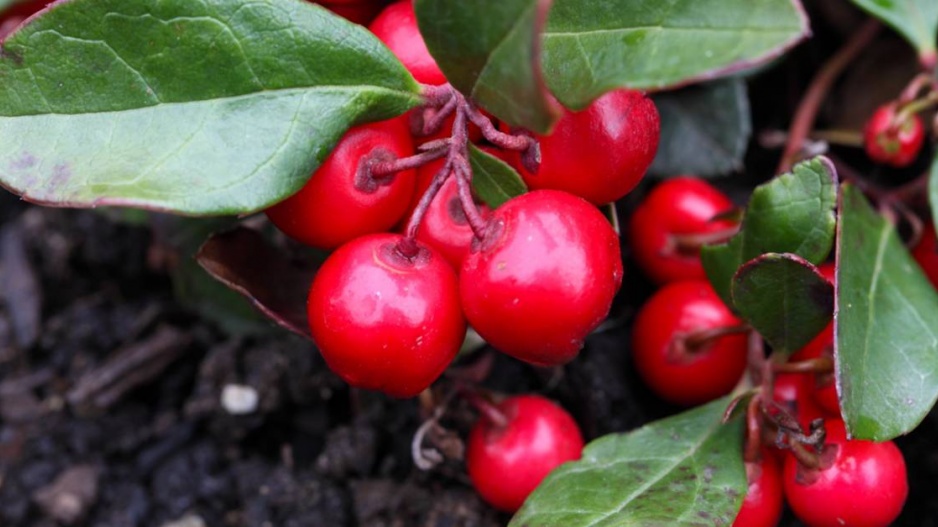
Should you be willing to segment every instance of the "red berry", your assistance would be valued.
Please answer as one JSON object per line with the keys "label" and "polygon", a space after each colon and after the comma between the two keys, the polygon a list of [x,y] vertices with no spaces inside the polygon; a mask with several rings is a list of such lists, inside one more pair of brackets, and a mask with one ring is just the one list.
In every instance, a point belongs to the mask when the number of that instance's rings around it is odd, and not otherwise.
{"label": "red berry", "polygon": [[637,370],[648,386],[662,398],[677,404],[689,406],[701,404],[729,393],[738,382],[746,365],[747,339],[741,334],[724,335],[696,345],[686,341],[687,337],[705,331],[736,326],[741,323],[722,302],[706,281],[688,281],[668,284],[656,292],[640,309],[635,320],[632,338],[632,350]]}
{"label": "red berry", "polygon": [[52,2],[52,0],[33,0],[13,4],[12,6],[2,10],[2,16],[0,16],[0,39],[4,38],[15,29],[21,25],[25,20]]}
{"label": "red berry", "polygon": [[924,127],[920,118],[916,114],[909,115],[907,119],[899,122],[899,109],[897,104],[893,102],[879,107],[870,118],[866,124],[864,132],[864,143],[867,154],[873,161],[890,165],[894,167],[901,168],[909,165],[916,159],[924,141]]}
{"label": "red berry", "polygon": [[[417,239],[429,246],[434,248],[450,262],[454,269],[459,270],[465,257],[468,253],[474,234],[469,224],[458,195],[458,185],[455,177],[450,177],[443,185],[427,210],[418,230]],[[485,218],[490,212],[487,207],[483,206],[479,209]]]}
{"label": "red berry", "polygon": [[309,293],[308,314],[313,338],[330,368],[352,386],[382,391],[394,397],[409,397],[417,395],[434,381],[454,358],[462,343],[467,328],[459,306],[457,278],[450,265],[435,251],[421,246],[416,257],[406,258],[399,252],[398,245],[403,238],[395,234],[374,234],[355,239],[334,252],[318,271]]}
{"label": "red berry", "polygon": [[810,527],[884,527],[890,525],[901,512],[908,493],[908,487],[905,462],[901,452],[892,441],[880,443],[858,440],[847,440],[842,420],[827,420],[825,424],[827,431],[826,443],[820,456],[821,468],[811,469],[800,466],[796,458],[790,455],[785,462],[783,480],[785,497],[795,514]]}
{"label": "red berry", "polygon": [[636,262],[653,281],[660,284],[682,280],[697,280],[706,279],[699,255],[699,246],[679,245],[675,235],[701,235],[732,229],[734,222],[726,220],[715,220],[715,216],[734,210],[734,204],[721,192],[705,181],[691,177],[677,177],[663,182],[654,188],[636,209],[631,217],[628,230],[630,243]]}
{"label": "red berry", "polygon": [[565,462],[579,459],[583,448],[583,440],[577,424],[567,412],[549,400],[539,396],[524,395],[507,398],[497,407],[507,422],[500,425],[482,416],[470,432],[466,453],[467,470],[474,487],[483,499],[494,507],[507,512],[514,512],[520,507],[528,496],[553,469]]}
{"label": "red berry", "polygon": [[371,24],[368,29],[386,44],[418,82],[425,84],[436,85],[446,84],[447,80],[431,55],[419,31],[413,5],[411,0],[401,0],[386,7]]}
{"label": "red berry", "polygon": [[783,502],[781,471],[775,459],[769,452],[765,451],[760,462],[746,464],[747,476],[749,483],[748,490],[740,511],[731,527],[775,527],[778,523],[781,515]]}
{"label": "red berry", "polygon": [[813,388],[811,375],[803,373],[785,373],[776,375],[774,381],[773,400],[788,411],[798,422],[804,432],[808,433],[812,422],[816,419],[823,417],[824,413],[815,401],[812,395]]}
{"label": "red berry", "polygon": [[385,5],[384,0],[310,0],[314,3],[322,5],[331,11],[347,19],[352,22],[363,25],[367,25],[375,18]]}
{"label": "red berry", "polygon": [[409,169],[390,176],[372,178],[360,169],[371,160],[386,161],[414,155],[413,144],[401,118],[351,128],[325,161],[300,191],[265,211],[269,219],[288,236],[308,245],[323,248],[333,248],[361,235],[390,230],[401,218],[406,210],[414,191],[415,172]]}
{"label": "red berry", "polygon": [[492,213],[483,241],[474,243],[460,273],[460,291],[463,309],[470,323],[487,342],[507,354],[536,365],[558,365],[569,361],[578,353],[587,334],[598,326],[609,312],[613,298],[621,283],[623,273],[618,238],[607,220],[594,206],[575,196],[559,191],[544,190],[531,192],[509,200]]}
{"label": "red berry", "polygon": [[913,256],[934,287],[938,288],[938,241],[934,225],[930,218],[923,225],[923,231],[919,242],[912,251]]}
{"label": "red berry", "polygon": [[533,174],[522,169],[522,176],[531,189],[558,189],[580,196],[597,205],[616,201],[633,189],[645,174],[656,153],[660,136],[658,112],[653,102],[641,92],[621,89],[612,91],[595,100],[586,109],[576,112],[565,112],[550,135],[537,137],[540,149],[540,165]]}

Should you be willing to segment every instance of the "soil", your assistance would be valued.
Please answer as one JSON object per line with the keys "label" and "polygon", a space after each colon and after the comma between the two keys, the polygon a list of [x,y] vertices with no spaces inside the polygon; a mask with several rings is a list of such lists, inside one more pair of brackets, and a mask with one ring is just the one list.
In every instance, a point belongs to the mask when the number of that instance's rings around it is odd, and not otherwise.
{"label": "soil", "polygon": [[[429,413],[427,399],[399,401],[349,388],[330,372],[309,342],[269,325],[266,330],[237,333],[179,302],[168,270],[173,264],[150,228],[115,221],[98,212],[33,207],[0,190],[0,526],[39,527],[62,525],[95,527],[304,526],[382,526],[483,527],[505,525],[509,518],[490,509],[474,495],[458,459],[448,459],[427,472],[414,466],[411,438]],[[563,368],[540,371],[489,350],[478,353],[476,361],[495,360],[485,386],[506,393],[537,392],[557,400],[574,414],[588,439],[630,429],[681,410],[658,402],[636,376],[629,357],[628,328],[635,309],[653,289],[627,261],[630,276],[604,330],[591,336],[579,358]],[[751,82],[755,130],[786,127],[797,97],[817,66],[835,47],[843,28],[824,26],[815,27],[816,38],[777,68]],[[908,461],[911,495],[897,526],[938,526],[938,500],[932,499],[938,475],[938,420],[932,414],[912,434],[897,440]],[[458,458],[460,441],[474,418],[470,409],[455,401],[443,424],[452,434],[436,434],[437,442]],[[752,174],[771,174],[777,158],[754,141],[746,165]],[[742,174],[723,186],[741,202],[757,179]],[[825,119],[837,121],[837,106],[826,109]],[[814,12],[813,21],[843,17]],[[637,197],[619,207],[624,217]],[[800,525],[787,513],[781,525]],[[462,372],[472,374],[471,359]]]}

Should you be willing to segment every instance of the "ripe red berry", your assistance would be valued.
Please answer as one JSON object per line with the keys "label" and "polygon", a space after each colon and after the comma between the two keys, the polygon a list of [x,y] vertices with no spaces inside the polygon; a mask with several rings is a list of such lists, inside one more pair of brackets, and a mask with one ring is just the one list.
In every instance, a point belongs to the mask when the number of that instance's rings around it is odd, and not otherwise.
{"label": "ripe red berry", "polygon": [[52,2],[52,0],[32,0],[14,4],[3,10],[2,16],[0,16],[0,39],[4,38],[21,24],[28,18]]}
{"label": "ripe red berry", "polygon": [[363,25],[367,25],[375,18],[385,5],[384,0],[309,0],[314,3],[322,5],[331,11],[355,23]]}
{"label": "ripe red berry", "polygon": [[906,468],[902,453],[891,440],[881,443],[858,440],[847,440],[842,420],[827,420],[825,424],[827,431],[826,443],[820,456],[821,468],[812,469],[800,466],[796,458],[790,454],[785,462],[783,480],[785,497],[795,514],[804,522],[813,527],[885,527],[892,524],[902,510],[908,491]]}
{"label": "ripe red berry", "polygon": [[[417,239],[436,250],[449,261],[455,270],[461,269],[462,263],[469,251],[474,234],[468,221],[458,195],[458,185],[455,177],[450,177],[443,185],[428,208],[418,230]],[[483,205],[479,209],[484,218],[490,213],[489,209]]]}
{"label": "ripe red berry", "polygon": [[308,245],[323,248],[333,248],[361,235],[389,230],[403,217],[414,191],[415,172],[408,169],[389,176],[371,177],[364,168],[370,162],[392,160],[414,155],[412,140],[402,119],[393,119],[350,129],[320,167],[300,191],[265,211],[269,219],[288,236]]}
{"label": "ripe red berry", "polygon": [[558,365],[569,361],[578,353],[587,334],[598,326],[609,312],[613,298],[621,283],[623,273],[618,238],[608,221],[596,208],[576,196],[553,190],[531,192],[509,200],[492,213],[483,240],[474,243],[460,273],[460,291],[463,309],[470,323],[487,342],[507,354],[536,365]]}
{"label": "ripe red berry", "polygon": [[374,19],[369,28],[397,57],[418,82],[425,84],[436,85],[446,84],[447,80],[431,55],[419,31],[413,5],[412,0],[401,0],[388,6]]}
{"label": "ripe red berry", "polygon": [[782,481],[781,471],[775,458],[768,451],[764,451],[760,461],[746,464],[747,476],[749,483],[747,492],[742,507],[731,527],[776,527],[780,518],[783,504]]}
{"label": "ripe red berry", "polygon": [[867,154],[873,161],[901,168],[909,165],[916,159],[924,141],[925,130],[921,120],[917,115],[912,114],[900,122],[899,109],[898,104],[894,102],[879,107],[867,121],[864,132],[864,143]]}
{"label": "ripe red berry", "polygon": [[699,244],[679,244],[678,236],[685,237],[725,231],[734,227],[735,222],[726,220],[715,220],[715,216],[734,210],[734,204],[721,192],[705,181],[691,177],[677,177],[663,182],[654,188],[636,209],[631,217],[628,229],[630,245],[637,264],[653,281],[660,284],[682,280],[700,280],[706,277],[699,257]]}
{"label": "ripe red berry", "polygon": [[534,173],[522,170],[522,177],[531,189],[558,189],[577,195],[597,205],[616,201],[633,189],[645,174],[656,153],[660,136],[659,116],[654,103],[641,92],[621,89],[612,91],[595,100],[586,109],[576,112],[566,111],[549,136],[538,136],[541,162]]}
{"label": "ripe red berry", "polygon": [[483,414],[470,432],[466,452],[467,471],[475,489],[486,502],[503,511],[514,512],[520,507],[528,496],[553,469],[565,462],[579,459],[583,448],[583,440],[577,424],[567,412],[549,400],[536,395],[521,395],[505,399],[497,408],[505,419],[504,423],[496,423]]}
{"label": "ripe red berry", "polygon": [[722,302],[706,281],[687,281],[668,284],[657,291],[640,309],[635,319],[632,340],[632,351],[637,370],[648,386],[662,398],[677,404],[689,406],[707,402],[730,392],[742,376],[746,363],[747,340],[743,334],[728,334],[696,343],[688,338],[701,332],[737,326],[741,323]]}
{"label": "ripe red berry", "polygon": [[459,306],[457,278],[451,266],[434,250],[421,246],[415,258],[406,258],[397,247],[403,238],[395,234],[373,234],[356,239],[342,246],[329,257],[317,273],[309,293],[308,316],[313,338],[330,368],[352,386],[382,391],[394,397],[409,397],[417,395],[434,381],[454,358],[462,343],[467,328]]}
{"label": "ripe red berry", "polygon": [[919,242],[912,251],[913,256],[934,287],[938,288],[938,241],[934,225],[930,218],[923,225],[923,231]]}

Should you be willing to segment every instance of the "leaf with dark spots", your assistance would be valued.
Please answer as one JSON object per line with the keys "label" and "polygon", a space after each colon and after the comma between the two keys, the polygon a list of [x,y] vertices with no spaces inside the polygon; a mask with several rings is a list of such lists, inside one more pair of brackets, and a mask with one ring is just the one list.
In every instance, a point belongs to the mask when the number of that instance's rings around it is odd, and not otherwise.
{"label": "leaf with dark spots", "polygon": [[0,301],[4,305],[11,320],[16,344],[21,349],[26,349],[32,346],[38,337],[41,323],[42,299],[42,289],[38,277],[27,256],[22,236],[17,224],[12,224],[0,230]]}
{"label": "leaf with dark spots", "polygon": [[253,230],[241,227],[231,231],[214,235],[202,246],[197,255],[197,261],[210,275],[246,297],[262,312],[282,327],[311,339],[306,309],[307,295],[316,270],[297,268],[279,251],[266,241],[261,234]]}
{"label": "leaf with dark spots", "polygon": [[166,2],[161,0],[73,0],[55,3],[5,39],[0,63],[0,184],[32,202],[58,206],[91,207],[105,205],[129,206],[193,215],[239,214],[261,210],[298,191],[349,127],[359,123],[393,118],[419,103],[419,86],[389,50],[369,31],[311,3],[292,0],[215,0]]}
{"label": "leaf with dark spots", "polygon": [[768,253],[751,260],[742,266],[733,278],[732,287],[733,303],[741,317],[760,333],[775,351],[788,354],[801,349],[825,327],[833,315],[834,293],[833,287],[814,265],[799,256],[789,253]]}
{"label": "leaf with dark spots", "polygon": [[930,411],[938,398],[938,294],[909,253],[892,225],[872,208],[858,188],[845,184],[841,196],[841,215],[839,223],[835,342],[835,372],[843,415],[849,433],[856,438],[878,441],[888,440],[913,430]]}
{"label": "leaf with dark spots", "polygon": [[[588,444],[580,460],[561,465],[548,476],[528,499],[512,520],[509,527],[588,527],[602,525],[660,526],[730,525],[738,512],[748,485],[742,459],[742,420],[735,419],[725,425],[720,422],[729,399],[724,398],[682,414],[652,423],[630,433],[607,435]],[[703,514],[707,515],[708,521],[702,523]]]}

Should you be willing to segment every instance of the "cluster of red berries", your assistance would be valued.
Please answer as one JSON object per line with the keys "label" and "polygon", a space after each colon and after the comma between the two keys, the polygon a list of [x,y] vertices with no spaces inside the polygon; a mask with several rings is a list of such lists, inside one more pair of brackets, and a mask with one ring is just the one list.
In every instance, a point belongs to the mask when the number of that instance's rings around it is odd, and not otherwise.
{"label": "cluster of red berries", "polygon": [[916,160],[924,142],[925,130],[921,119],[917,114],[904,111],[896,101],[881,106],[876,110],[866,123],[864,131],[864,146],[867,154],[873,161],[897,168],[907,167]]}

